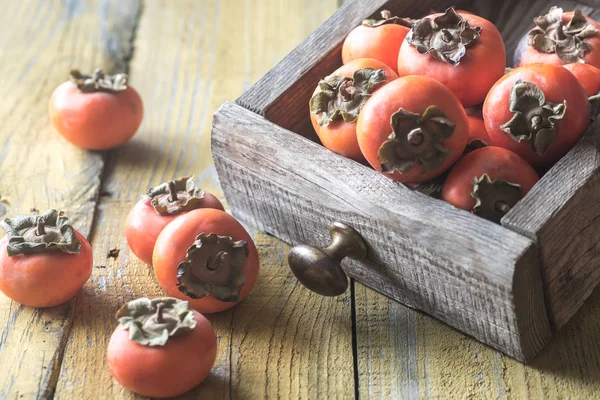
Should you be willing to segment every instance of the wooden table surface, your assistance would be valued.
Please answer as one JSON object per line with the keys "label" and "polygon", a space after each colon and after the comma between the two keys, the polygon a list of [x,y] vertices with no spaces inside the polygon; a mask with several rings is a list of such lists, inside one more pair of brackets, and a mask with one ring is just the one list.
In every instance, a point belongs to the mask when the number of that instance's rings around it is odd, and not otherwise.
{"label": "wooden table surface", "polygon": [[[124,221],[129,209],[149,186],[193,172],[202,188],[222,197],[209,149],[212,114],[223,101],[235,99],[333,12],[340,0],[124,0],[23,0],[18,2],[3,0],[0,16],[0,94],[0,218],[53,207],[67,211],[77,228],[90,238],[94,251],[93,276],[72,303],[45,310],[25,308],[0,295],[0,399],[56,398],[61,399],[134,398],[111,378],[105,359],[106,344],[115,325],[114,314],[121,304],[136,297],[162,295],[150,268],[132,256],[124,237]],[[232,310],[210,317],[219,338],[217,362],[209,379],[183,398],[362,398],[596,398],[600,397],[600,292],[596,291],[584,307],[530,366],[525,366],[426,316],[396,303],[356,283],[346,295],[334,299],[315,296],[298,284],[286,265],[287,244],[251,229],[261,256],[262,272],[251,296]],[[73,66],[90,72],[97,65],[109,70],[127,70],[145,102],[145,119],[135,139],[120,148],[106,153],[85,152],[66,143],[51,129],[46,106],[52,90],[65,79]],[[106,257],[109,249],[121,249],[116,259]]]}

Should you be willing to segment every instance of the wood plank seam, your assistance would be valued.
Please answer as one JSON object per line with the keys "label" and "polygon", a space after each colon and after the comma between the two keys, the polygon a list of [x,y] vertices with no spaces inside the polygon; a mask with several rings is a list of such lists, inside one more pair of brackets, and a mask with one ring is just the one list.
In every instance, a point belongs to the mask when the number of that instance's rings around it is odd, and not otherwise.
{"label": "wood plank seam", "polygon": [[[75,308],[76,299],[71,302],[71,306],[67,309],[68,315],[66,319],[67,323],[65,327],[65,332],[62,336],[57,350],[52,358],[51,365],[55,366],[57,367],[51,368],[50,374],[47,379],[47,385],[43,386],[40,381],[39,387],[44,389],[40,396],[38,397],[43,399],[48,398],[53,398],[54,394],[60,374],[62,362],[64,357],[65,350],[73,323],[72,315]],[[43,375],[39,377],[41,382]]]}
{"label": "wood plank seam", "polygon": [[356,281],[354,278],[350,278],[349,286],[350,288],[351,311],[352,327],[352,339],[353,365],[354,373],[353,373],[355,392],[355,399],[359,399],[359,395],[360,391],[359,385],[360,381],[359,376],[359,357],[358,344],[357,321],[356,294]]}

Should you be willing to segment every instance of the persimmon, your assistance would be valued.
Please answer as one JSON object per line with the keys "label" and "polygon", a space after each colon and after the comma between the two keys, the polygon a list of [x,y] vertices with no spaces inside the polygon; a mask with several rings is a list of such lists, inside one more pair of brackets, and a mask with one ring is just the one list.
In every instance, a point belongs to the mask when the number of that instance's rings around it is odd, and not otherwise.
{"label": "persimmon", "polygon": [[597,68],[589,64],[575,63],[577,64],[567,64],[563,66],[570,71],[577,79],[582,86],[590,102],[591,110],[590,115],[592,120],[595,120],[600,113],[600,69]]}
{"label": "persimmon", "polygon": [[469,128],[469,144],[473,143],[475,145],[479,146],[483,145],[487,145],[491,142],[489,136],[487,133],[484,122],[482,113],[482,109],[478,107],[474,107],[464,110],[466,111]]}
{"label": "persimmon", "polygon": [[116,315],[120,323],[111,336],[107,349],[107,360],[112,376],[125,388],[141,395],[156,398],[169,398],[183,394],[199,384],[206,379],[215,362],[217,349],[217,338],[211,324],[202,314],[190,309],[187,302],[172,298],[160,298],[156,299],[140,298],[125,304]]}
{"label": "persimmon", "polygon": [[503,74],[506,64],[506,52],[501,34],[493,24],[485,19],[471,14],[460,14],[450,7],[444,14],[432,14],[415,22],[400,49],[398,60],[398,76],[423,75],[433,78],[448,87],[459,99],[465,108],[482,103],[488,91]]}
{"label": "persimmon", "polygon": [[230,215],[222,211],[213,209],[196,209],[178,217],[164,228],[157,239],[153,254],[153,266],[159,284],[168,296],[188,301],[191,307],[202,313],[212,313],[229,309],[248,296],[256,281],[259,270],[259,260],[257,250],[250,236],[239,222]]}
{"label": "persimmon", "polygon": [[361,25],[352,30],[345,39],[342,49],[342,60],[344,64],[357,59],[366,58],[371,58],[376,59],[384,63],[395,71],[397,70],[398,58],[400,47],[411,27],[414,20],[406,18],[401,18],[394,16],[387,10],[383,10],[381,13],[382,20],[370,19],[364,20]]}
{"label": "persimmon", "polygon": [[455,166],[451,169],[442,189],[442,199],[455,206],[495,222],[500,222],[500,220],[521,198],[525,196],[538,181],[539,177],[535,170],[524,160],[514,153],[506,149],[493,146],[488,146],[473,151],[457,162]]}
{"label": "persimmon", "polygon": [[224,210],[223,205],[215,196],[202,190],[194,185],[193,176],[186,176],[157,186],[149,189],[147,193],[143,195],[141,200],[136,203],[127,216],[125,233],[128,244],[132,251],[139,259],[148,264],[152,264],[152,255],[155,243],[162,229],[179,215],[197,208],[211,208]]}
{"label": "persimmon", "polygon": [[429,77],[414,75],[400,78],[384,86],[374,94],[365,105],[358,119],[357,130],[358,143],[364,155],[373,168],[392,179],[406,183],[415,183],[427,181],[439,175],[450,167],[461,155],[467,143],[469,131],[467,118],[464,109],[455,95],[446,87]]}
{"label": "persimmon", "polygon": [[6,231],[6,235],[0,242],[0,291],[13,300],[26,306],[35,307],[50,307],[65,303],[74,297],[92,274],[92,250],[88,241],[70,225],[68,218],[54,209],[40,215],[6,218],[0,225]]}
{"label": "persimmon", "polygon": [[65,82],[58,86],[52,94],[49,104],[49,111],[51,120],[54,127],[66,140],[78,147],[89,150],[107,150],[121,145],[127,141],[134,135],[141,123],[143,116],[143,104],[141,98],[135,89],[127,84],[127,74],[106,75],[101,69],[96,69],[92,76],[83,74],[77,70],[71,71],[72,81]]}
{"label": "persimmon", "polygon": [[592,19],[586,16],[578,9],[572,12],[563,12],[562,8],[554,6],[549,10],[548,14],[536,17],[534,21],[536,26],[526,35],[527,39],[523,39],[515,56],[521,66],[539,63],[560,65],[572,63],[586,63],[600,68],[600,25]]}
{"label": "persimmon", "polygon": [[493,145],[506,148],[516,153],[535,167],[547,167],[566,154],[580,138],[589,125],[590,105],[584,90],[573,74],[564,68],[556,65],[532,64],[517,68],[502,77],[490,91],[484,103],[483,114],[487,132]]}
{"label": "persimmon", "polygon": [[365,162],[357,142],[356,135],[356,121],[364,104],[379,88],[398,77],[392,69],[380,61],[373,59],[356,59],[344,65],[330,75],[321,80],[310,101],[310,115],[313,126],[323,146],[337,153],[360,162]]}
{"label": "persimmon", "polygon": [[596,95],[600,92],[600,69],[597,68],[589,64],[577,63],[563,65],[563,67],[570,71],[577,79],[582,86],[587,96],[590,97]]}

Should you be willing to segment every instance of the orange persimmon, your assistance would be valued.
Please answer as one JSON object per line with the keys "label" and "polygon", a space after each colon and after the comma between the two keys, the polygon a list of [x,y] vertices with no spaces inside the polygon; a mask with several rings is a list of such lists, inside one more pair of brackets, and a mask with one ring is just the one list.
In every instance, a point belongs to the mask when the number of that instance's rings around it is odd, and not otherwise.
{"label": "orange persimmon", "polygon": [[188,301],[193,308],[203,313],[212,313],[225,310],[234,306],[249,294],[256,281],[259,270],[259,260],[257,250],[251,237],[237,220],[223,211],[212,209],[195,209],[179,216],[163,229],[156,242],[153,254],[153,266],[159,284],[168,296]]}
{"label": "orange persimmon", "polygon": [[583,88],[572,73],[560,66],[549,64],[531,64],[513,70],[502,77],[490,91],[484,103],[483,114],[487,132],[493,145],[506,148],[516,153],[535,167],[543,167],[551,165],[568,152],[583,134],[589,125],[590,111],[590,104]]}
{"label": "orange persimmon", "polygon": [[563,67],[570,71],[577,79],[584,89],[587,96],[590,97],[597,95],[600,91],[600,69],[589,64],[579,63],[565,64]]}
{"label": "orange persimmon", "polygon": [[193,181],[194,176],[187,176],[157,186],[149,189],[147,193],[136,203],[127,216],[125,236],[131,250],[139,259],[148,264],[152,264],[152,255],[155,243],[162,229],[179,215],[194,209],[203,208],[212,208],[225,211],[222,204],[215,196],[196,187]]}
{"label": "orange persimmon", "polygon": [[591,108],[590,111],[590,116],[592,120],[595,120],[600,113],[600,69],[597,68],[589,64],[575,63],[577,64],[567,64],[563,66],[570,71],[577,79],[584,89],[590,103]]}
{"label": "orange persimmon", "polygon": [[342,60],[344,64],[357,59],[366,58],[371,58],[376,59],[384,63],[395,71],[397,70],[399,50],[414,21],[410,19],[395,17],[389,11],[385,10],[381,12],[382,20],[368,19],[363,21],[361,25],[352,30],[345,39],[342,49]]}
{"label": "orange persimmon", "polygon": [[489,136],[486,130],[481,108],[477,107],[465,109],[467,116],[469,128],[469,143],[476,141],[482,142],[483,144],[488,145],[490,142]]}
{"label": "orange persimmon", "polygon": [[501,34],[493,24],[485,19],[471,14],[460,14],[450,7],[444,14],[433,14],[416,21],[401,47],[398,59],[398,76],[423,75],[433,78],[448,87],[459,99],[465,108],[482,103],[488,91],[503,74],[506,64],[506,52]]}
{"label": "orange persimmon", "polygon": [[397,74],[389,67],[380,61],[373,59],[356,59],[344,65],[321,81],[315,91],[309,105],[311,122],[323,146],[337,153],[360,162],[365,162],[357,142],[356,135],[356,120],[364,104],[372,94],[387,83],[397,78]]}
{"label": "orange persimmon", "polygon": [[457,162],[448,175],[442,190],[442,199],[457,207],[474,213],[492,221],[497,222],[524,196],[529,192],[539,179],[538,174],[527,162],[514,153],[506,149],[493,146],[488,146],[473,151]]}
{"label": "orange persimmon", "polygon": [[400,78],[384,86],[373,95],[365,105],[359,117],[357,128],[357,137],[360,148],[370,165],[390,178],[406,183],[415,183],[427,181],[439,175],[446,170],[460,157],[466,146],[469,132],[467,117],[463,108],[456,96],[447,88],[435,80],[425,76],[414,75]]}
{"label": "orange persimmon", "polygon": [[187,302],[171,298],[148,299],[141,298],[125,304],[117,314],[120,324],[113,333],[107,346],[107,360],[111,374],[125,388],[141,395],[156,398],[170,398],[183,394],[199,384],[207,377],[215,362],[217,349],[217,339],[211,324],[203,315],[193,310],[189,310]]}
{"label": "orange persimmon", "polygon": [[38,216],[21,217],[5,219],[0,224],[8,234],[0,241],[0,291],[13,300],[26,306],[35,307],[52,307],[66,302],[73,298],[92,274],[92,250],[88,241],[70,225],[69,220],[54,209]]}
{"label": "orange persimmon", "polygon": [[140,125],[143,117],[143,104],[140,96],[132,87],[127,85],[127,74],[106,75],[100,70],[96,70],[92,76],[81,74],[78,70],[71,71],[73,80],[62,83],[53,91],[49,104],[49,113],[54,128],[68,141],[78,147],[89,150],[105,150],[117,147],[129,140],[135,133]]}

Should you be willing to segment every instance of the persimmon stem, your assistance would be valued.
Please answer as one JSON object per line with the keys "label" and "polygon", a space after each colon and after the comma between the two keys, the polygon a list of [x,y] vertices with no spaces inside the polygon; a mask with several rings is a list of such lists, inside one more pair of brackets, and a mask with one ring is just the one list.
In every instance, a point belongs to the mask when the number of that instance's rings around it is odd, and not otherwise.
{"label": "persimmon stem", "polygon": [[164,303],[158,303],[156,306],[156,317],[155,319],[157,323],[161,324],[165,322],[163,315],[164,305],[165,307]]}
{"label": "persimmon stem", "polygon": [[532,117],[531,122],[533,130],[537,131],[540,129],[543,122],[543,119],[538,115],[536,115]]}
{"label": "persimmon stem", "polygon": [[178,200],[176,185],[175,181],[170,181],[168,185],[170,194],[170,202],[174,202]]}
{"label": "persimmon stem", "polygon": [[407,135],[408,142],[412,145],[415,146],[418,146],[422,144],[424,140],[424,134],[422,129],[421,128],[417,128],[413,130]]}
{"label": "persimmon stem", "polygon": [[206,264],[206,268],[211,271],[215,271],[216,270],[221,266],[221,262],[227,257],[228,253],[224,251],[220,251],[213,257],[209,257]]}
{"label": "persimmon stem", "polygon": [[499,201],[495,203],[495,208],[497,212],[506,213],[509,211],[510,211],[511,207],[505,202],[503,201]]}
{"label": "persimmon stem", "polygon": [[45,226],[45,222],[44,218],[40,217],[37,220],[37,224],[35,234],[38,236],[45,235],[46,233]]}

